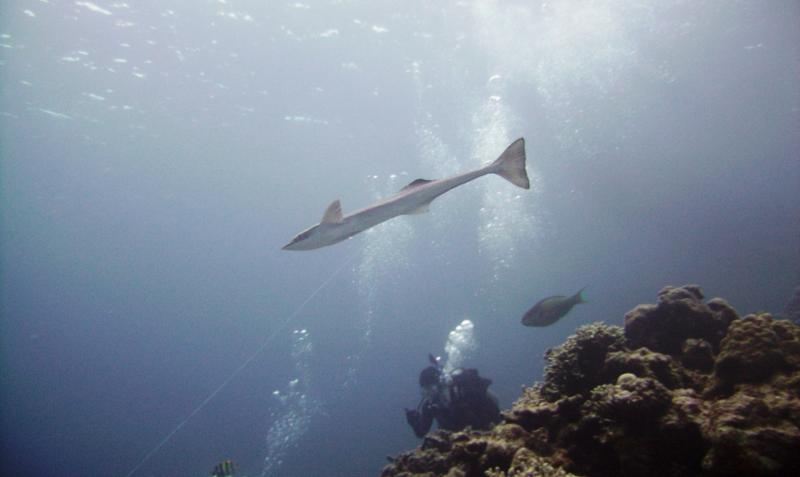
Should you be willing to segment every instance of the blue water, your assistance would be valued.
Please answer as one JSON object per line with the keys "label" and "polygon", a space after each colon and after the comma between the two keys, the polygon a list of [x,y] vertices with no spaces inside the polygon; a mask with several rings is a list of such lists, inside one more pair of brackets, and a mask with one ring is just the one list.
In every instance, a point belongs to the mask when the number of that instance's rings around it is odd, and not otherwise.
{"label": "blue water", "polygon": [[[462,365],[477,367],[505,408],[542,373],[544,350],[561,342],[579,325],[598,320],[621,325],[623,313],[669,284],[699,283],[708,295],[726,297],[740,312],[780,311],[800,277],[800,3],[754,1],[434,2],[412,1],[131,1],[7,0],[0,5],[0,373],[0,474],[39,476],[204,476],[223,458],[238,462],[241,476],[376,475],[388,456],[417,445],[402,410],[417,405],[417,375],[431,353],[444,356],[449,333],[466,318],[473,323],[471,339],[458,345]],[[328,204],[338,198],[348,214],[420,177],[440,178],[488,163],[521,135],[527,139],[529,192],[492,175],[460,187],[434,202],[429,214],[396,219],[335,246],[307,253],[279,250],[298,232],[318,221]],[[547,295],[573,293],[585,285],[588,302],[549,328],[523,328],[518,321],[527,308]]]}

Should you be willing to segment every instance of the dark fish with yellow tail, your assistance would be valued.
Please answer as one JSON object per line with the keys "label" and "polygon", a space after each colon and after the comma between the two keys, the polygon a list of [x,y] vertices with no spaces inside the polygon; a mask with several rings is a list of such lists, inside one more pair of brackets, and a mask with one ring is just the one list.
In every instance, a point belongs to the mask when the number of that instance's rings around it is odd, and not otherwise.
{"label": "dark fish with yellow tail", "polygon": [[566,315],[576,304],[585,303],[581,294],[584,290],[582,289],[570,297],[558,295],[545,298],[538,302],[530,309],[526,312],[521,321],[523,325],[534,327],[542,327],[551,325]]}

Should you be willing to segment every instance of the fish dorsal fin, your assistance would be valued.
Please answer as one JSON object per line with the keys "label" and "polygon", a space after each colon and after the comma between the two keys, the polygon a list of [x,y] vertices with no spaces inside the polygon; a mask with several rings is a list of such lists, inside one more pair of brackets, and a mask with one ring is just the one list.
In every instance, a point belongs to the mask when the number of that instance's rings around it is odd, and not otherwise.
{"label": "fish dorsal fin", "polygon": [[324,214],[322,218],[321,223],[338,223],[342,222],[342,214],[340,201],[337,199],[329,205]]}
{"label": "fish dorsal fin", "polygon": [[407,185],[400,190],[401,192],[404,191],[424,185],[428,183],[433,182],[433,180],[430,180],[418,178]]}

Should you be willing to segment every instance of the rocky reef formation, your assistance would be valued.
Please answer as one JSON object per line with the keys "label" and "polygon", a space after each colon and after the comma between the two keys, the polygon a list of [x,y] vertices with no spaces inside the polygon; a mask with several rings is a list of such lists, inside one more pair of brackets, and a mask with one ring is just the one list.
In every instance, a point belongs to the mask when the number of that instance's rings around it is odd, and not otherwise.
{"label": "rocky reef formation", "polygon": [[704,303],[700,287],[691,285],[661,289],[656,304],[638,306],[625,315],[625,328],[597,323],[581,327],[565,343],[546,352],[545,380],[526,389],[510,410],[503,413],[503,421],[490,431],[431,432],[418,449],[398,455],[383,470],[381,476],[465,476],[517,477],[582,475],[589,476],[777,476],[800,475],[800,326],[762,314],[740,317],[723,299],[716,298]]}

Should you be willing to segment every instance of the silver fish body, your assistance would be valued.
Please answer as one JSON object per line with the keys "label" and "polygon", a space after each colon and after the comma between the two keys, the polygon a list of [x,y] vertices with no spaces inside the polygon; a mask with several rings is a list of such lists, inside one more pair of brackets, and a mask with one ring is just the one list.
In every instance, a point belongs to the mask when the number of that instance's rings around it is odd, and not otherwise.
{"label": "silver fish body", "polygon": [[446,179],[434,180],[416,179],[394,195],[384,199],[366,208],[345,216],[342,214],[340,202],[336,200],[326,210],[320,223],[309,228],[297,235],[290,243],[283,247],[284,250],[309,250],[335,244],[372,227],[400,215],[416,214],[426,212],[432,201],[450,190],[487,174],[497,174],[519,187],[527,189],[530,187],[525,165],[524,139],[520,138],[514,142],[492,163],[482,168],[457,175]]}

